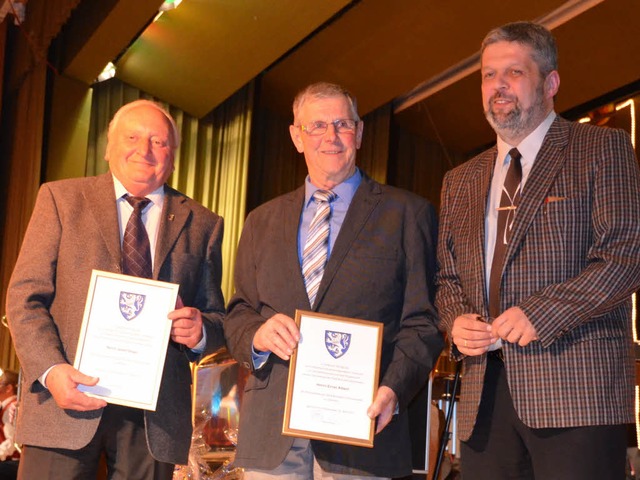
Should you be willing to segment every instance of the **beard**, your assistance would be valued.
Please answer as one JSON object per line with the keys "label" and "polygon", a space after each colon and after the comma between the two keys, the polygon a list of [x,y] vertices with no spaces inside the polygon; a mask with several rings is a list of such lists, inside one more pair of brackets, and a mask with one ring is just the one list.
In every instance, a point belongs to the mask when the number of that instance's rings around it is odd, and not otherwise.
{"label": "beard", "polygon": [[[544,102],[544,87],[541,83],[536,90],[535,98],[533,103],[529,108],[523,109],[517,97],[498,92],[489,99],[489,107],[484,113],[489,123],[496,132],[503,138],[524,138],[536,128],[544,118],[546,109]],[[507,99],[513,101],[514,105],[513,109],[507,112],[496,112],[494,109],[494,102],[500,99]]]}

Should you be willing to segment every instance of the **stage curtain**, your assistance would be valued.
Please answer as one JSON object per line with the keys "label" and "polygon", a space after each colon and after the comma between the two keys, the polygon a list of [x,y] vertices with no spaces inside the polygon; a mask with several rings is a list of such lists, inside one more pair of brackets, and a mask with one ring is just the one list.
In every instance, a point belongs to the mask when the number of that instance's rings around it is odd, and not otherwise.
{"label": "stage curtain", "polygon": [[[251,82],[202,119],[195,118],[180,110],[164,104],[177,122],[181,135],[181,144],[175,160],[175,170],[167,183],[224,217],[225,228],[222,252],[223,258],[222,290],[228,302],[233,292],[233,273],[237,246],[244,222],[246,206],[247,182],[254,88]],[[120,106],[140,98],[155,100],[143,92],[116,79],[94,86],[86,170],[87,175],[95,175],[108,171],[108,165],[104,158],[108,123]]]}
{"label": "stage curtain", "polygon": [[[2,88],[3,106],[1,153],[3,157],[2,165],[5,177],[1,184],[5,192],[1,203],[5,214],[2,224],[1,246],[0,303],[4,323],[6,289],[18,254],[24,232],[28,223],[40,182],[47,65],[46,60],[48,47],[80,0],[31,0],[27,5],[25,22],[19,26],[5,25],[4,30],[3,46],[6,56],[3,63],[6,74]],[[0,368],[18,369],[18,362],[7,328],[0,327]],[[13,22],[13,16],[7,16],[3,22]]]}
{"label": "stage curtain", "polygon": [[357,155],[357,165],[373,179],[383,184],[387,183],[387,177],[390,141],[391,109],[391,104],[385,104],[362,118],[364,125],[364,130],[361,148]]}

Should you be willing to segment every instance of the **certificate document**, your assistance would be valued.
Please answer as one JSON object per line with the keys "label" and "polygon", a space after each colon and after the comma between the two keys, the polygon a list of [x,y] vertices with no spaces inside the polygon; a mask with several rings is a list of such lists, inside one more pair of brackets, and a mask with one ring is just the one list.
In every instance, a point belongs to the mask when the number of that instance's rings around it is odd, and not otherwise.
{"label": "certificate document", "polygon": [[81,385],[77,388],[90,395],[101,398],[110,403],[155,411],[172,323],[166,316],[175,309],[179,285],[102,271],[93,270],[85,307],[84,315],[74,363],[74,367],[85,374],[99,378],[98,384],[92,387]]}
{"label": "certificate document", "polygon": [[302,311],[297,311],[295,320],[299,327],[301,338],[290,362],[283,428],[283,434],[293,436],[368,447],[373,447],[374,421],[367,416],[367,410],[374,398],[378,384],[383,327],[381,323]]}

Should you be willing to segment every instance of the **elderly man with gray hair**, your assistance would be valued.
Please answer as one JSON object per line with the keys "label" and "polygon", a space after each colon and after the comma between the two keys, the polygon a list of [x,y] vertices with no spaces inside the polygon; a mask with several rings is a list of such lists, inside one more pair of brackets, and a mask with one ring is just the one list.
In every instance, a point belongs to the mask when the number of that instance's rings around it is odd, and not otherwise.
{"label": "elderly man with gray hair", "polygon": [[[122,106],[110,124],[105,158],[109,162],[110,172],[96,177],[63,180],[42,185],[8,289],[7,302],[9,326],[23,371],[21,405],[18,416],[18,441],[25,445],[18,475],[23,479],[95,479],[101,455],[105,456],[110,479],[171,479],[174,465],[187,462],[191,436],[190,361],[217,350],[224,343],[221,324],[225,303],[220,289],[223,218],[165,184],[174,169],[174,155],[179,143],[177,125],[160,105],[143,99]],[[116,405],[80,392],[78,385],[95,385],[98,379],[76,370],[73,366],[92,269],[150,278],[180,284],[178,306],[167,316],[173,323],[155,412]],[[131,249],[131,230],[135,230],[136,248]]]}

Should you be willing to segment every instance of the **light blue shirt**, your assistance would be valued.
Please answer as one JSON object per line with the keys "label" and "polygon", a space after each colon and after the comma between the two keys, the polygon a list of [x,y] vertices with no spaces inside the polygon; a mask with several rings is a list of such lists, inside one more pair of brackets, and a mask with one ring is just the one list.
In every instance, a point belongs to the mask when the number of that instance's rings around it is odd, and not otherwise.
{"label": "light blue shirt", "polygon": [[[357,167],[355,173],[346,180],[331,190],[338,196],[330,205],[331,211],[329,236],[328,257],[329,258],[351,202],[362,180],[362,174]],[[305,181],[305,199],[304,206],[302,211],[298,234],[298,252],[300,265],[302,265],[302,256],[307,237],[310,224],[317,210],[317,205],[313,199],[313,194],[320,189],[311,183],[309,175]]]}
{"label": "light blue shirt", "polygon": [[[329,235],[328,260],[343,223],[351,202],[362,180],[362,174],[357,167],[355,173],[343,182],[331,190],[338,196],[331,204],[330,230]],[[317,209],[317,205],[313,199],[313,195],[319,188],[312,184],[308,175],[305,181],[305,198],[304,205],[302,210],[298,232],[298,253],[300,266],[302,266],[302,256],[310,224]],[[257,352],[252,348],[252,360],[255,368],[258,369],[264,366],[271,352]]]}

